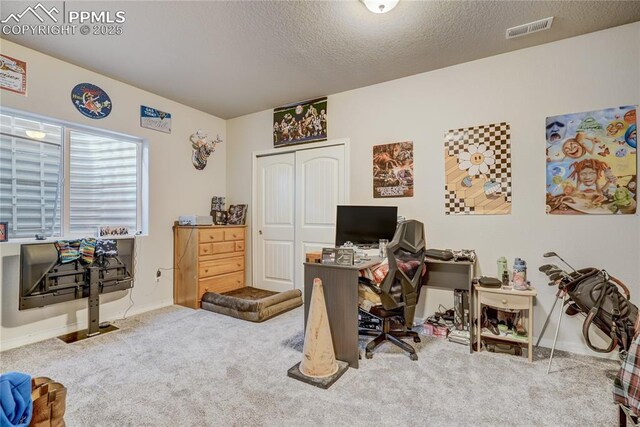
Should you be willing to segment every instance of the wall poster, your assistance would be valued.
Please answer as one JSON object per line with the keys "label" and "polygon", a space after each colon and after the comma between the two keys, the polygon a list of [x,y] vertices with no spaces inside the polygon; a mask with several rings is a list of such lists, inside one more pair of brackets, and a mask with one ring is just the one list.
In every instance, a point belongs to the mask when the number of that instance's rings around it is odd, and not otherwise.
{"label": "wall poster", "polygon": [[80,83],[73,88],[71,94],[71,99],[74,105],[79,112],[86,117],[93,119],[101,119],[107,117],[110,113],[112,109],[112,104],[110,99],[106,92],[99,87],[89,83]]}
{"label": "wall poster", "polygon": [[17,93],[25,96],[27,92],[27,63],[5,55],[0,54],[0,88]]}
{"label": "wall poster", "polygon": [[637,205],[637,130],[636,105],[548,117],[546,121],[546,212],[550,214],[635,214]]}
{"label": "wall poster", "polygon": [[510,142],[510,125],[504,122],[500,123],[450,130],[445,135],[445,214],[472,214],[476,215],[487,214],[511,214],[511,165]]}
{"label": "wall poster", "polygon": [[414,189],[413,172],[413,141],[407,141],[373,146],[373,198],[412,197]]}
{"label": "wall poster", "polygon": [[311,142],[322,141],[327,139],[327,97],[287,105],[274,109],[273,118],[273,129],[274,147],[279,147]]}
{"label": "wall poster", "polygon": [[166,133],[171,133],[171,114],[149,107],[141,105],[140,108],[140,126],[144,128],[150,129]]}

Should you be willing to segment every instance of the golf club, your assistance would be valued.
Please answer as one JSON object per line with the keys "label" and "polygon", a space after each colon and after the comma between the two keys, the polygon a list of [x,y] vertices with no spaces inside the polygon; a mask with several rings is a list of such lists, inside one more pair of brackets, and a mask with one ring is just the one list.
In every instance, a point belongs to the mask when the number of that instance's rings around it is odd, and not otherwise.
{"label": "golf club", "polygon": [[547,273],[545,272],[551,269],[557,268],[555,265],[547,264],[540,266],[539,269],[540,272]]}
{"label": "golf club", "polygon": [[556,257],[561,260],[564,264],[571,268],[573,271],[577,273],[577,270],[570,265],[562,258],[555,252],[548,252],[543,254],[543,257],[547,258],[550,257]]}

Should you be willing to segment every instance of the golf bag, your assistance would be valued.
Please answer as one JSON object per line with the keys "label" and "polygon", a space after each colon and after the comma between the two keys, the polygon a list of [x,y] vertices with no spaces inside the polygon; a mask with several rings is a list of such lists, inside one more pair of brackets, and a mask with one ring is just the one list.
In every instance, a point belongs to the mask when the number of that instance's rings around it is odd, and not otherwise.
{"label": "golf bag", "polygon": [[[595,268],[585,268],[571,274],[572,280],[563,285],[569,297],[564,311],[569,315],[581,313],[586,315],[582,330],[585,341],[592,350],[601,353],[607,353],[613,351],[617,345],[622,354],[627,352],[634,336],[635,325],[638,314],[638,308],[629,301],[630,295],[628,288],[621,282],[608,274],[605,270],[599,270]],[[592,323],[611,338],[611,342],[608,348],[599,348],[592,344],[588,334]]]}

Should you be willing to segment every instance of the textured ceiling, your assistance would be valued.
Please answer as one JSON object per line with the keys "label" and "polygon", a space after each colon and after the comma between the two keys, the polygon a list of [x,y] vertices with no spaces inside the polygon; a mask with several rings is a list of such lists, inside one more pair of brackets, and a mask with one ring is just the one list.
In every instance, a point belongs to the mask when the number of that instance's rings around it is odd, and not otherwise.
{"label": "textured ceiling", "polygon": [[[127,13],[122,36],[75,35],[71,36],[3,36],[12,41],[226,119],[297,101],[340,92],[628,23],[640,20],[640,1],[401,1],[392,12],[380,15],[371,13],[358,0],[346,1],[259,1],[65,2],[66,10],[122,10]],[[551,30],[511,40],[505,40],[505,29],[550,16],[555,16]],[[3,1],[1,14],[3,19],[11,12],[18,12],[35,3]],[[48,6],[63,2],[42,2]]]}

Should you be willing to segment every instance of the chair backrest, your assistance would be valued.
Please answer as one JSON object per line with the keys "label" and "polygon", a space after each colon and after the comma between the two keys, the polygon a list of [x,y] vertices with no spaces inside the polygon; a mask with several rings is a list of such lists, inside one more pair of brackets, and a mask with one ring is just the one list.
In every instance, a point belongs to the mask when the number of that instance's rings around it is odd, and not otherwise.
{"label": "chair backrest", "polygon": [[399,224],[392,240],[387,247],[387,254],[389,266],[388,272],[381,284],[380,288],[382,292],[380,296],[383,307],[387,310],[395,309],[400,307],[404,307],[405,324],[408,328],[412,324],[422,283],[422,278],[425,267],[425,259],[426,243],[424,235],[424,224],[416,220],[409,220]]}

